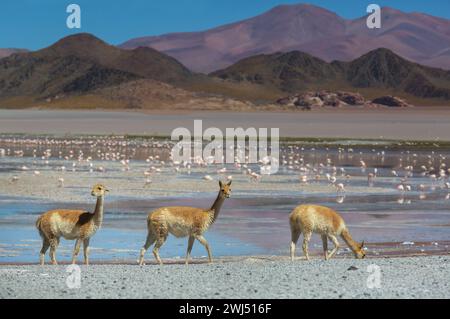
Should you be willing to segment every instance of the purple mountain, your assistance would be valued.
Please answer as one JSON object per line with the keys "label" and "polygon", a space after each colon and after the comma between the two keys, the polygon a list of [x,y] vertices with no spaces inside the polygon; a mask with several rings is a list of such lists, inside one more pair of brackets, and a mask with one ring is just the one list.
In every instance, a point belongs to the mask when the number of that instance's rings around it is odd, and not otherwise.
{"label": "purple mountain", "polygon": [[15,53],[20,53],[27,52],[29,51],[24,49],[6,48],[0,48],[0,58],[6,57],[11,55]]}
{"label": "purple mountain", "polygon": [[419,13],[405,13],[388,7],[382,8],[382,29],[369,30],[366,25],[366,16],[352,20],[342,18],[330,11],[313,5],[298,4],[278,6],[263,14],[252,18],[201,32],[175,33],[158,36],[151,36],[132,39],[122,44],[122,48],[131,49],[141,46],[148,46],[172,56],[194,71],[206,73],[224,68],[246,57],[264,53],[285,52],[296,50],[305,52],[329,62],[333,60],[350,61],[370,51],[381,47],[386,48],[407,59],[425,65],[450,69],[450,20]]}

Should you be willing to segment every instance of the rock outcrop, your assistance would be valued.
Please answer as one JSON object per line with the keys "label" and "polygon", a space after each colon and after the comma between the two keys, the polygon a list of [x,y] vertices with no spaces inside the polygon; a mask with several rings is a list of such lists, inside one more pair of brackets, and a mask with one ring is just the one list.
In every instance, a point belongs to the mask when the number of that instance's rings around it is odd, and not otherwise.
{"label": "rock outcrop", "polygon": [[411,106],[410,104],[405,101],[405,100],[398,97],[392,96],[383,96],[372,100],[373,105],[374,104],[377,104],[392,107],[407,107]]}
{"label": "rock outcrop", "polygon": [[401,107],[412,106],[404,100],[400,98],[392,96],[383,96],[370,101],[366,100],[360,93],[349,92],[345,91],[332,92],[322,90],[324,91],[310,91],[303,93],[288,96],[281,98],[276,101],[276,105],[288,106],[304,110],[310,110],[319,107],[344,107],[349,106],[372,107],[386,106],[393,107]]}

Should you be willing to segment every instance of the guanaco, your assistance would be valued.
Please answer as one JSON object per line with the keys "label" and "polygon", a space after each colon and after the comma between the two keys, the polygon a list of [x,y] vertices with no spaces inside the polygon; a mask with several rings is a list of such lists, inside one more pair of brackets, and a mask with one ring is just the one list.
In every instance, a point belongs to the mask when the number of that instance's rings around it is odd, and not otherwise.
{"label": "guanaco", "polygon": [[163,207],[150,212],[147,219],[148,234],[145,243],[140,252],[139,265],[144,265],[144,256],[149,247],[154,243],[153,253],[158,263],[163,264],[159,254],[159,250],[166,240],[169,233],[179,238],[189,236],[185,264],[189,263],[190,254],[195,240],[196,239],[205,247],[208,254],[209,263],[212,263],[212,257],[210,247],[207,241],[203,236],[203,233],[208,230],[211,225],[215,222],[218,217],[220,210],[225,199],[230,197],[232,180],[225,184],[219,181],[220,188],[216,199],[210,209],[205,209],[190,207]]}
{"label": "guanaco", "polygon": [[89,243],[90,239],[102,225],[104,208],[104,199],[105,193],[110,191],[100,184],[96,184],[92,190],[91,195],[97,197],[97,200],[94,212],[92,213],[82,210],[75,210],[59,209],[49,211],[43,214],[37,219],[36,226],[43,241],[42,248],[40,252],[40,264],[44,266],[45,254],[50,246],[50,253],[51,263],[57,265],[56,256],[56,250],[60,241],[60,237],[71,240],[76,240],[72,256],[72,263],[75,263],[80,250],[81,243],[83,243],[84,257],[85,264],[89,265]]}
{"label": "guanaco", "polygon": [[[343,239],[352,251],[357,259],[361,259],[365,257],[365,253],[363,249],[364,245],[364,241],[360,244],[353,240],[348,230],[342,217],[335,211],[327,207],[315,205],[300,205],[293,210],[289,216],[291,231],[291,241],[290,250],[291,260],[294,260],[295,250],[296,244],[302,232],[304,237],[303,244],[303,251],[307,261],[309,258],[308,245],[313,232],[321,235],[322,239],[324,256],[325,260],[331,259],[340,247],[337,238],[338,235]],[[335,247],[328,254],[328,238],[332,241]]]}

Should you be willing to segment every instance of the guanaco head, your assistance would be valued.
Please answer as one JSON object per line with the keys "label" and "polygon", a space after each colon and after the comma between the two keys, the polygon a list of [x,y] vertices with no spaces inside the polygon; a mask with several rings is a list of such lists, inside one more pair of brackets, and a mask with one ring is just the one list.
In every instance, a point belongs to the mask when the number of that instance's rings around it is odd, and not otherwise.
{"label": "guanaco head", "polygon": [[91,194],[93,196],[97,197],[104,196],[106,192],[110,192],[109,191],[105,186],[100,184],[96,184],[93,188]]}
{"label": "guanaco head", "polygon": [[355,256],[357,259],[361,259],[365,258],[364,245],[364,243],[365,245],[364,240],[359,246],[357,250],[354,252]]}
{"label": "guanaco head", "polygon": [[231,194],[231,185],[232,181],[230,181],[226,184],[222,183],[222,181],[219,181],[220,191],[220,196],[223,198],[229,198]]}

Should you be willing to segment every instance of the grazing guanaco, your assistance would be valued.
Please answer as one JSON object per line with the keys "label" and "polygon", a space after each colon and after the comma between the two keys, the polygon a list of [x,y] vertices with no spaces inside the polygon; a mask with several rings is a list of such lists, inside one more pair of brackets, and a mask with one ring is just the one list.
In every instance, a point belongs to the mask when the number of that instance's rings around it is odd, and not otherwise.
{"label": "grazing guanaco", "polygon": [[[291,260],[294,260],[295,251],[295,247],[301,233],[303,233],[304,238],[303,243],[303,251],[307,260],[309,260],[308,245],[313,232],[321,235],[322,239],[324,255],[325,260],[332,258],[339,248],[338,235],[342,238],[353,252],[356,258],[360,259],[365,257],[365,253],[363,249],[364,245],[364,241],[360,244],[353,240],[348,230],[342,217],[335,211],[326,207],[314,205],[300,205],[293,210],[289,216],[292,237],[290,249]],[[332,241],[335,247],[328,254],[328,238]]]}
{"label": "grazing guanaco", "polygon": [[177,237],[189,237],[185,264],[188,264],[191,251],[196,238],[206,249],[208,254],[209,263],[213,262],[210,248],[207,240],[203,237],[203,233],[208,230],[211,225],[215,222],[219,214],[222,205],[225,199],[230,197],[232,180],[225,184],[219,181],[220,189],[216,199],[210,209],[205,209],[190,207],[163,207],[155,210],[149,214],[147,220],[148,234],[145,243],[140,252],[139,265],[143,265],[145,252],[154,243],[153,253],[158,263],[162,265],[162,261],[159,255],[159,250],[166,240],[169,233]]}
{"label": "grazing guanaco", "polygon": [[89,243],[90,239],[102,225],[104,208],[104,199],[105,193],[109,191],[104,185],[96,184],[92,190],[91,195],[97,197],[97,201],[95,209],[93,213],[82,210],[74,210],[60,209],[48,211],[40,216],[36,222],[36,226],[43,241],[42,248],[40,252],[40,264],[44,265],[45,254],[50,246],[50,255],[52,264],[56,265],[56,250],[60,241],[60,237],[71,240],[76,240],[75,246],[73,252],[72,259],[72,263],[76,263],[76,259],[79,253],[81,243],[83,243],[85,264],[89,265]]}

